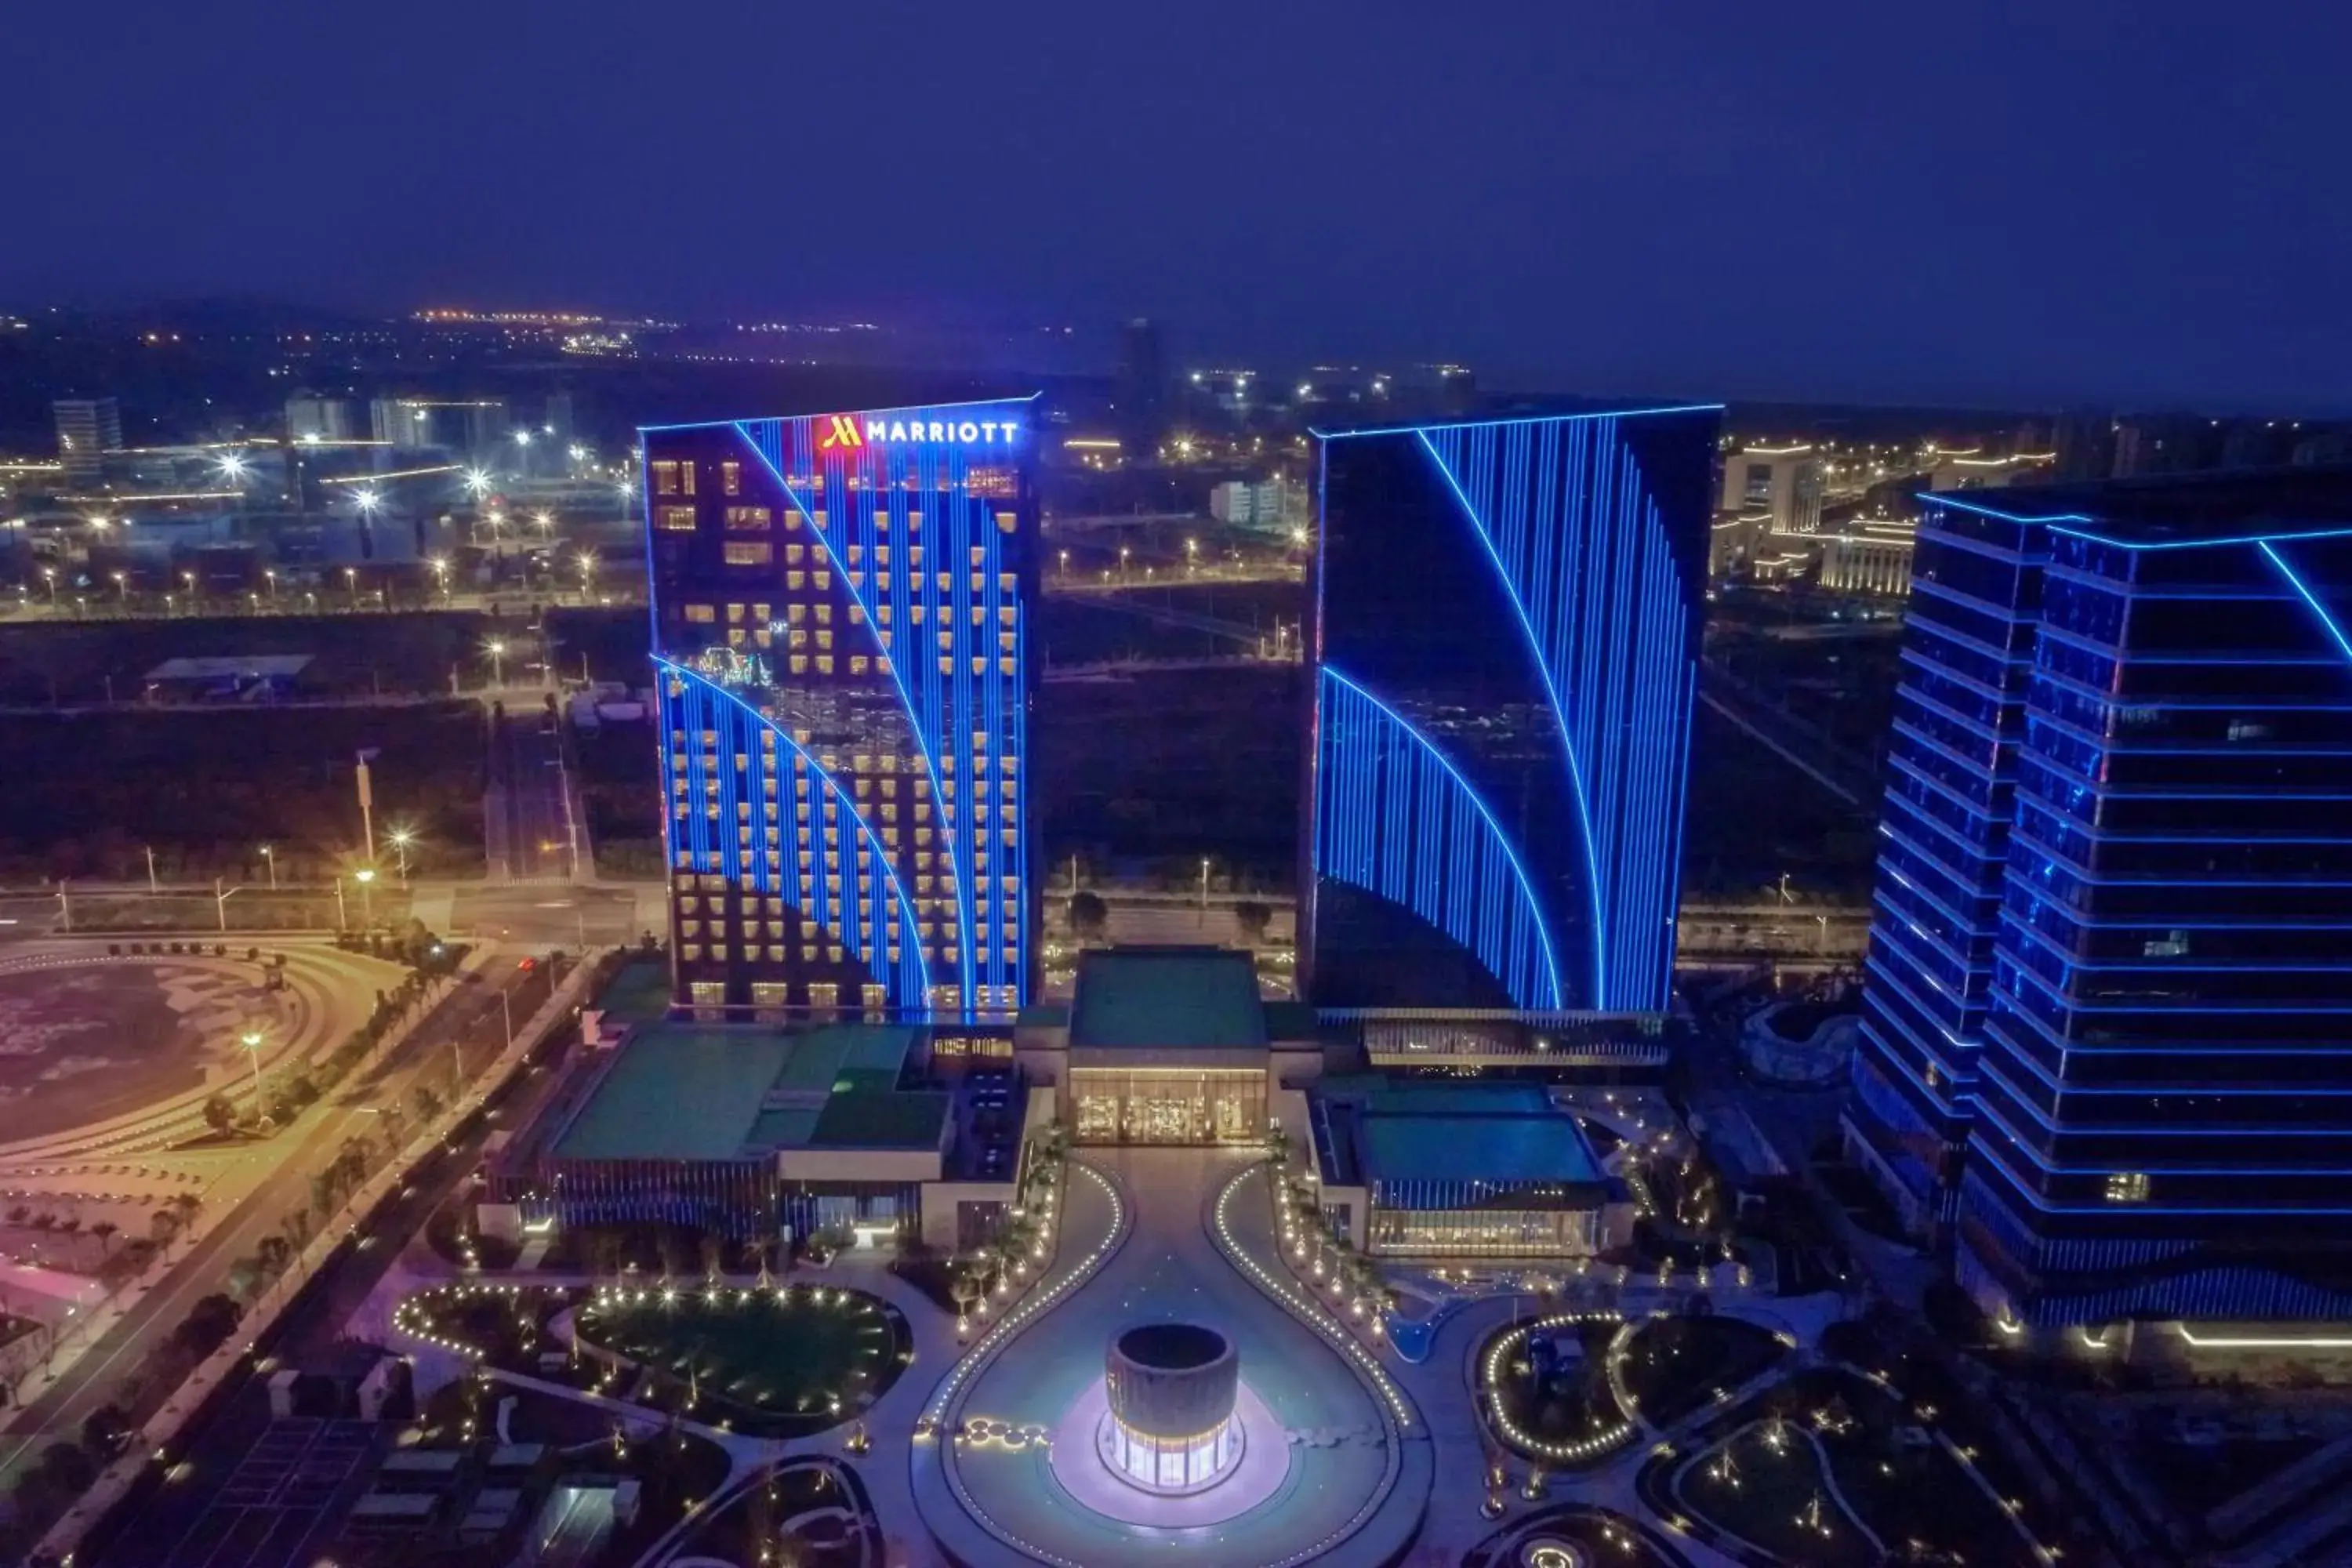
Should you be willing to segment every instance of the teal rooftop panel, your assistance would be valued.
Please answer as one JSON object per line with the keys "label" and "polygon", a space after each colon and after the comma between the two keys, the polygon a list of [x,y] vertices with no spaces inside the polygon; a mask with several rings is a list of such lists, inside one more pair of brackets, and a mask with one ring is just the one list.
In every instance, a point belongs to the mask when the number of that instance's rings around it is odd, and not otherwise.
{"label": "teal rooftop panel", "polygon": [[1598,1184],[1603,1173],[1570,1114],[1549,1110],[1539,1113],[1367,1115],[1360,1123],[1366,1177],[1378,1183],[1486,1182],[1507,1186],[1534,1183]]}
{"label": "teal rooftop panel", "polygon": [[1070,1042],[1074,1048],[1265,1049],[1269,1039],[1251,954],[1238,951],[1202,947],[1139,947],[1090,951],[1081,955],[1076,987]]}

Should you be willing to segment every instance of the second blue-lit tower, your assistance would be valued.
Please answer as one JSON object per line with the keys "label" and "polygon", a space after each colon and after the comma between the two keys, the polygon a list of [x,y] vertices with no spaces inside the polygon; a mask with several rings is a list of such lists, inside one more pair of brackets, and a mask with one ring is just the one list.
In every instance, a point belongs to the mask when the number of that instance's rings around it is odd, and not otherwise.
{"label": "second blue-lit tower", "polygon": [[1314,662],[1299,950],[1307,994],[1324,1006],[1652,1011],[1666,1005],[1673,961],[1685,795],[1704,597],[1707,512],[1719,408],[1706,405],[1320,433],[1320,513],[1308,645]]}

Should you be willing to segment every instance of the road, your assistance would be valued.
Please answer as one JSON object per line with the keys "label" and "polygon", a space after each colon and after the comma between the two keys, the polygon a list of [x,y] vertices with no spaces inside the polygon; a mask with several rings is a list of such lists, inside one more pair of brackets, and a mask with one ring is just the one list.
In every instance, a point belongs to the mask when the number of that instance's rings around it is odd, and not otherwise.
{"label": "road", "polygon": [[[470,1176],[490,1131],[529,1116],[536,1100],[557,1086],[562,1075],[547,1068],[568,1047],[571,1036],[560,1026],[532,1053],[530,1063],[491,1096],[485,1111],[467,1118],[453,1136],[454,1148],[428,1154],[414,1183],[381,1206],[357,1247],[348,1246],[330,1257],[303,1295],[286,1312],[267,1349],[291,1361],[331,1351],[349,1320],[396,1261],[404,1245]],[[111,1548],[102,1541],[91,1561],[116,1568],[152,1568],[158,1563],[239,1562],[192,1549],[192,1543],[208,1541],[206,1517],[227,1506],[220,1489],[272,1426],[266,1382],[247,1372],[202,1425],[184,1432],[174,1451],[184,1452],[190,1471],[169,1485],[134,1493],[112,1522]]]}
{"label": "road", "polygon": [[[1176,1321],[1205,1323],[1225,1333],[1236,1348],[1243,1384],[1265,1403],[1278,1428],[1315,1436],[1274,1459],[1288,1468],[1278,1507],[1254,1507],[1236,1518],[1190,1528],[1154,1529],[1119,1524],[1073,1501],[1066,1488],[1047,1482],[1039,1454],[985,1444],[960,1444],[951,1456],[965,1486],[1007,1532],[1080,1562],[1146,1563],[1209,1555],[1227,1563],[1265,1563],[1348,1540],[1396,1481],[1381,1410],[1328,1343],[1239,1273],[1217,1249],[1207,1201],[1259,1157],[1252,1152],[1193,1149],[1086,1150],[1079,1157],[1110,1171],[1136,1206],[1132,1234],[1097,1275],[1008,1345],[972,1382],[961,1408],[969,1415],[1055,1430],[1104,1375],[1104,1352],[1116,1333],[1139,1323]],[[1098,1230],[1087,1182],[1073,1178],[1067,1226],[1073,1241]],[[1411,1516],[1419,1518],[1422,1500],[1407,1498]],[[1426,1466],[1416,1472],[1425,1499]]]}
{"label": "road", "polygon": [[484,806],[488,858],[492,876],[513,880],[570,879],[574,870],[575,829],[560,721],[549,720],[541,710],[508,707],[502,716],[493,716],[488,744],[488,787]]}
{"label": "road", "polygon": [[[404,1112],[415,1085],[428,1081],[445,1099],[460,1069],[468,1077],[488,1064],[503,1043],[503,1021],[496,992],[517,980],[517,972],[501,965],[489,985],[458,985],[382,1065],[301,1117],[286,1133],[283,1154],[276,1170],[225,1215],[210,1216],[203,1234],[168,1275],[102,1333],[100,1341],[31,1398],[0,1444],[0,1488],[5,1488],[53,1441],[77,1439],[89,1414],[112,1401],[202,1296],[221,1289],[235,1261],[253,1254],[265,1236],[279,1232],[288,1214],[309,1204],[311,1175],[337,1155],[346,1139],[377,1131],[380,1103],[397,1103]],[[535,1002],[516,998],[517,1016]],[[543,995],[543,981],[532,992]]]}

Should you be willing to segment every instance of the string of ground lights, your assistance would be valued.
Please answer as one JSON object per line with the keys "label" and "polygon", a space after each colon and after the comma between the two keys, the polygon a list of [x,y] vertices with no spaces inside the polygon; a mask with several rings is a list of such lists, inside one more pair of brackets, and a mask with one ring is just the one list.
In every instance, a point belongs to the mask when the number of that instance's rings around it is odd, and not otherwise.
{"label": "string of ground lights", "polygon": [[[1623,1445],[1637,1434],[1639,1426],[1621,1410],[1619,1422],[1579,1441],[1549,1441],[1526,1429],[1511,1417],[1500,1394],[1504,1373],[1522,1345],[1536,1332],[1591,1323],[1612,1323],[1616,1329],[1604,1353],[1612,1364],[1621,1361],[1633,1330],[1618,1311],[1598,1310],[1551,1314],[1514,1327],[1497,1337],[1489,1344],[1481,1367],[1481,1384],[1495,1429],[1507,1445],[1529,1458],[1564,1464],[1581,1464]],[[1610,1377],[1612,1396],[1624,1407],[1626,1401],[1618,1376]]]}
{"label": "string of ground lights", "polygon": [[1318,1303],[1291,1289],[1249,1255],[1234,1236],[1230,1215],[1231,1204],[1241,1184],[1264,1167],[1252,1167],[1236,1173],[1220,1191],[1213,1207],[1215,1232],[1221,1252],[1265,1293],[1285,1305],[1296,1317],[1315,1330],[1346,1358],[1381,1394],[1401,1430],[1410,1430],[1415,1424],[1415,1414],[1405,1394],[1348,1328]]}

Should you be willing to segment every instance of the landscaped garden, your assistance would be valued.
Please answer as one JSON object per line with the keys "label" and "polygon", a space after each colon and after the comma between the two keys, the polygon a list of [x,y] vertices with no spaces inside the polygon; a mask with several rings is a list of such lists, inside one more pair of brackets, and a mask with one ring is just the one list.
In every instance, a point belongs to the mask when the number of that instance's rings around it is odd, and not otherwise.
{"label": "landscaped garden", "polygon": [[1495,1434],[1509,1449],[1549,1467],[1567,1467],[1597,1463],[1632,1437],[1635,1430],[1611,1392],[1606,1362],[1626,1328],[1615,1313],[1555,1314],[1498,1331],[1481,1349],[1478,1359],[1480,1389],[1488,1396]]}
{"label": "landscaped garden", "polygon": [[758,1482],[737,1492],[724,1507],[702,1521],[677,1549],[680,1560],[719,1560],[742,1565],[790,1563],[799,1568],[854,1568],[884,1561],[884,1538],[864,1485],[850,1466],[829,1458],[807,1457],[786,1460]]}
{"label": "landscaped garden", "polygon": [[1737,1318],[1704,1313],[1685,1312],[1649,1321],[1638,1326],[1627,1345],[1621,1370],[1623,1384],[1641,1415],[1655,1426],[1668,1426],[1717,1399],[1718,1390],[1727,1396],[1777,1363],[1789,1348],[1769,1331]]}
{"label": "landscaped garden", "polygon": [[1494,1532],[1463,1558],[1463,1568],[1581,1568],[1581,1564],[1601,1564],[1608,1568],[1687,1568],[1688,1560],[1649,1529],[1621,1514],[1582,1504],[1547,1509]]}
{"label": "landscaped garden", "polygon": [[590,1352],[604,1352],[687,1391],[687,1414],[769,1436],[805,1435],[853,1418],[895,1382],[911,1356],[911,1339],[903,1317],[891,1305],[864,1292],[840,1288],[796,1285],[763,1290],[723,1284],[601,1289],[575,1314],[573,1331]]}
{"label": "landscaped garden", "polygon": [[2040,1559],[2018,1521],[1937,1438],[1930,1413],[1909,1405],[1885,1387],[1841,1368],[1803,1371],[1709,1426],[1700,1447],[1653,1461],[1643,1473],[1643,1489],[1654,1505],[1692,1517],[1738,1541],[1714,1541],[1717,1548],[1744,1560],[1832,1568],[1893,1560],[1920,1563],[2029,1564]]}

